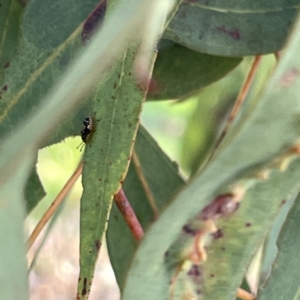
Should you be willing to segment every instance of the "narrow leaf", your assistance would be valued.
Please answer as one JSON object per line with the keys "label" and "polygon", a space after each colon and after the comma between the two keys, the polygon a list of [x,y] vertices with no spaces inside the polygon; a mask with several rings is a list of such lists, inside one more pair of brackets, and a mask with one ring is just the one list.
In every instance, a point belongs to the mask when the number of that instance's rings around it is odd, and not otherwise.
{"label": "narrow leaf", "polygon": [[[95,94],[93,111],[90,113],[93,119],[94,125],[93,131],[90,139],[87,143],[84,163],[83,180],[83,184],[84,190],[81,201],[80,218],[80,270],[77,299],[86,299],[90,291],[95,265],[107,225],[114,195],[119,190],[124,179],[129,165],[132,148],[139,122],[139,118],[143,102],[145,98],[145,92],[141,90],[137,84],[134,74],[134,63],[137,51],[137,46],[133,43],[124,53],[123,57],[104,86],[100,86]],[[151,70],[149,70],[148,78],[150,78]]]}
{"label": "narrow leaf", "polygon": [[[177,166],[167,157],[144,127],[140,126],[137,136],[134,150],[139,158],[141,165],[142,171],[146,179],[155,200],[156,206],[160,212],[165,207],[171,198],[184,183],[182,179],[179,175]],[[123,289],[126,274],[136,249],[137,245],[125,222],[123,217],[114,203],[112,209],[107,234],[106,236],[110,259],[112,264],[119,287]],[[155,219],[155,215],[153,210],[150,205],[135,166],[132,161],[124,183],[123,188],[143,228],[147,228]]]}
{"label": "narrow leaf", "polygon": [[270,277],[265,286],[259,293],[257,300],[263,300],[276,299],[280,300],[295,299],[299,299],[300,293],[299,294],[300,288],[299,272],[300,264],[299,258],[300,248],[300,233],[299,235],[300,220],[299,216],[300,212],[300,197],[298,196],[288,215],[281,231],[277,242],[278,252]]}

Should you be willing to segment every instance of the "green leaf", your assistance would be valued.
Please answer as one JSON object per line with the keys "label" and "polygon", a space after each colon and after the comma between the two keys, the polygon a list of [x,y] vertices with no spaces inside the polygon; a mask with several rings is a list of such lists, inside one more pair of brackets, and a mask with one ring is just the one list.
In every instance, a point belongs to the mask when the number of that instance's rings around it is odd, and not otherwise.
{"label": "green leaf", "polygon": [[162,40],[159,45],[159,50],[153,73],[153,79],[156,86],[153,91],[150,89],[148,96],[148,100],[156,100],[182,98],[220,79],[237,66],[242,60],[241,58],[230,58],[214,56],[196,52],[178,44],[166,40]]}
{"label": "green leaf", "polygon": [[[10,60],[14,57],[19,42],[20,32],[20,21],[24,6],[21,5],[21,1],[13,0],[1,0],[0,17],[0,79],[1,80],[3,76],[5,71],[10,65]],[[2,90],[0,93],[0,100],[1,98]]]}
{"label": "green leaf", "polygon": [[[68,0],[58,1],[41,1],[31,0],[26,7],[21,26],[22,30],[22,37],[17,54],[10,62],[9,68],[6,69],[5,75],[2,81],[2,86],[7,87],[2,92],[2,97],[0,105],[0,136],[11,134],[28,116],[37,112],[38,105],[42,103],[42,99],[53,85],[59,81],[61,75],[78,55],[83,46],[81,38],[82,28],[82,23],[88,16],[94,7],[98,2],[97,0],[79,1],[72,1]],[[86,115],[87,107],[72,111],[64,117],[56,128],[55,133],[47,139],[43,146],[60,141],[67,136],[78,134],[78,120],[82,120]]]}
{"label": "green leaf", "polygon": [[25,201],[27,214],[29,214],[38,203],[46,194],[39,178],[39,177],[36,172],[36,168],[34,167],[31,172],[27,181],[25,189]]}
{"label": "green leaf", "polygon": [[[142,171],[146,179],[156,203],[158,211],[161,211],[167,204],[171,198],[184,183],[178,172],[178,168],[176,164],[170,161],[144,127],[140,126],[135,145],[135,151],[140,160]],[[115,204],[113,204],[106,237],[110,258],[120,290],[124,285],[125,277],[136,249],[137,245],[124,219]],[[123,186],[124,191],[142,226],[145,230],[155,219],[155,215],[150,205],[135,166],[132,161]]]}
{"label": "green leaf", "polygon": [[[25,180],[30,169],[31,161],[29,158],[24,164],[19,166],[18,170],[5,185],[1,185],[0,194],[0,241],[1,245],[0,250],[0,284],[1,298],[5,300],[14,299],[27,300],[29,296],[27,273],[27,263],[25,254],[26,252],[24,240],[23,222],[25,217],[23,203],[24,203],[23,192]],[[5,159],[5,157],[1,156],[1,160]]]}
{"label": "green leaf", "polygon": [[[123,299],[149,299],[169,299],[170,283],[178,271],[179,280],[197,300],[201,294],[201,300],[210,299],[235,299],[235,293],[255,252],[261,244],[282,204],[282,200],[300,188],[299,178],[300,162],[298,155],[299,121],[300,106],[299,97],[300,83],[298,54],[300,50],[300,38],[298,34],[294,34],[289,45],[265,91],[240,117],[233,125],[210,162],[200,174],[178,196],[161,215],[149,230],[142,241],[136,254],[127,278]],[[207,250],[207,261],[195,263],[195,269],[186,252],[194,241],[193,231],[188,230],[192,224],[197,232],[202,234],[200,240]],[[210,218],[214,219],[219,230],[214,239],[207,227],[202,214],[208,215],[207,210],[211,214]],[[229,194],[230,207],[237,210],[230,216],[224,217],[224,194]],[[173,261],[168,260],[168,251],[173,253]],[[299,21],[294,32],[297,33],[300,29]],[[212,238],[211,242],[202,239],[202,237]],[[240,207],[233,204],[241,200]],[[220,218],[216,218],[221,209]],[[215,202],[220,198],[222,202]]]}
{"label": "green leaf", "polygon": [[[6,137],[1,139],[0,158],[0,174],[1,198],[4,204],[1,208],[1,243],[6,246],[1,247],[1,265],[5,288],[1,290],[2,296],[11,299],[9,291],[18,292],[17,299],[27,299],[28,294],[27,287],[24,239],[22,225],[25,212],[22,196],[27,178],[25,175],[17,183],[13,180],[21,171],[27,174],[31,171],[28,165],[33,163],[38,149],[49,136],[49,134],[55,131],[62,120],[66,119],[66,114],[83,102],[83,98],[89,90],[93,90],[97,83],[107,75],[110,68],[114,65],[116,57],[122,52],[131,39],[141,39],[145,34],[146,24],[157,25],[164,21],[161,15],[166,14],[166,10],[160,10],[159,16],[150,13],[154,1],[137,0],[132,3],[124,3],[114,10],[110,19],[105,22],[101,32],[95,34],[94,38],[88,46],[82,52],[79,58],[68,70],[64,76],[59,78],[57,85],[52,89],[50,94],[44,99],[42,105],[34,107],[34,114],[29,114],[22,120],[22,124],[18,122],[17,115],[12,119],[13,135],[8,125],[1,133]],[[26,92],[31,93],[30,85],[45,68],[32,69],[32,73],[28,71],[25,56],[23,62],[19,57],[10,68],[9,73],[14,69],[17,73],[9,75],[11,84],[8,88],[6,95],[11,101],[5,102],[1,108],[1,123],[9,111],[25,94],[29,98]],[[51,56],[44,61],[43,68],[52,63],[53,57]],[[22,68],[26,70],[28,77],[22,78],[20,75]],[[35,62],[37,63],[46,56],[39,56]],[[80,31],[80,26],[73,34],[70,39]],[[147,42],[154,44],[153,37]],[[7,232],[8,228],[12,237],[8,237]],[[24,115],[19,112],[20,119]],[[28,107],[24,104],[24,111]],[[135,124],[131,124],[133,129]],[[43,81],[38,83],[42,85]],[[31,102],[27,103],[29,107]],[[17,72],[19,67],[20,73]],[[131,139],[128,143],[132,143]]]}
{"label": "green leaf", "polygon": [[273,264],[275,259],[278,252],[277,241],[281,230],[287,218],[287,216],[291,209],[295,201],[296,195],[294,195],[288,199],[281,209],[279,213],[274,221],[266,239],[264,247],[263,260],[260,274],[259,285],[261,287],[263,287],[267,281],[271,273]]}
{"label": "green leaf", "polygon": [[300,220],[299,216],[300,212],[300,197],[298,196],[288,215],[280,233],[277,243],[278,248],[278,252],[270,277],[265,286],[265,287],[260,290],[258,296],[257,300],[263,300],[276,299],[280,300],[295,299],[299,299],[299,273],[300,263],[299,259],[300,245],[300,236],[299,234]]}
{"label": "green leaf", "polygon": [[[121,183],[125,178],[129,164],[132,148],[139,122],[139,118],[143,101],[145,98],[145,92],[140,89],[136,82],[133,66],[138,47],[132,44],[125,52],[121,61],[117,66],[108,80],[103,86],[99,87],[95,95],[92,115],[94,122],[94,131],[91,139],[91,143],[87,142],[84,163],[83,178],[82,180],[84,189],[81,201],[80,218],[80,270],[77,299],[86,299],[89,293],[91,285],[96,261],[102,242],[103,237],[106,229],[112,203],[113,197],[121,187]],[[147,75],[151,76],[151,69]]]}
{"label": "green leaf", "polygon": [[[242,63],[233,71],[221,80],[205,88],[198,94],[193,96],[198,98],[198,103],[196,108],[187,122],[182,140],[181,159],[180,161],[182,168],[193,175],[198,171],[200,166],[203,166],[210,153],[217,138],[220,133],[226,117],[237,96],[253,62],[253,58],[249,57],[244,59]],[[255,79],[248,94],[248,96],[245,100],[242,110],[248,109],[255,98],[262,89],[270,75],[270,71],[274,68],[275,55],[263,56],[258,70],[255,75]]]}
{"label": "green leaf", "polygon": [[297,15],[299,6],[299,2],[294,0],[282,1],[280,0],[269,2],[257,0],[251,1],[242,1],[238,0],[226,1],[210,0],[208,1],[194,0],[183,2],[165,32],[164,37],[181,44],[195,51],[216,55],[227,56],[240,56],[264,54],[279,51],[283,46]]}

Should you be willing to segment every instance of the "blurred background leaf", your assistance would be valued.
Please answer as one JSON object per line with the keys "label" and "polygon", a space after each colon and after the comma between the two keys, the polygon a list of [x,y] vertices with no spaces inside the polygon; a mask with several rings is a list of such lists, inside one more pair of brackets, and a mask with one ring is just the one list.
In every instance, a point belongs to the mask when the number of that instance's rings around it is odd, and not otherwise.
{"label": "blurred background leaf", "polygon": [[193,51],[185,47],[168,40],[164,39],[159,42],[158,49],[158,56],[156,61],[152,80],[153,82],[153,86],[150,85],[150,89],[147,98],[149,100],[178,99],[186,98],[187,96],[196,92],[200,89],[220,79],[235,68],[242,60],[242,58],[228,58],[209,55]]}
{"label": "blurred background leaf", "polygon": [[234,0],[225,2],[217,0],[201,1],[203,0],[194,0],[192,1],[183,1],[175,16],[170,23],[164,34],[164,38],[172,40],[193,50],[214,55],[229,56],[241,56],[273,53],[280,50],[283,46],[285,42],[298,13],[299,5],[299,1],[295,0],[278,0],[270,2],[255,0],[250,2],[246,1]]}
{"label": "blurred background leaf", "polygon": [[300,212],[300,198],[298,196],[291,208],[284,224],[282,228],[277,242],[278,250],[277,256],[273,265],[269,280],[266,282],[265,286],[260,289],[257,299],[262,300],[276,299],[280,300],[291,299],[299,299],[299,287],[300,283],[299,278],[300,260],[299,262],[300,242],[300,236],[299,232],[300,220],[299,216]]}
{"label": "blurred background leaf", "polygon": [[[10,66],[10,61],[14,56],[17,50],[19,44],[20,34],[20,26],[21,16],[23,12],[25,4],[21,1],[13,0],[1,0],[0,19],[0,73],[0,80],[3,78],[5,70]],[[0,99],[4,91],[2,86],[0,93]]]}

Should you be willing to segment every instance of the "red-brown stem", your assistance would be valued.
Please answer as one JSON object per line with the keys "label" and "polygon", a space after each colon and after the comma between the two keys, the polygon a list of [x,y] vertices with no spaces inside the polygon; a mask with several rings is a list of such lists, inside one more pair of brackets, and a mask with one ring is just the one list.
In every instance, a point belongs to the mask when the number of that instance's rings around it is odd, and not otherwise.
{"label": "red-brown stem", "polygon": [[53,215],[58,208],[73,186],[80,175],[81,175],[83,166],[82,161],[69,179],[65,185],[59,193],[48,209],[44,214],[39,222],[31,234],[27,242],[28,249],[28,251],[42,230],[49,220]]}
{"label": "red-brown stem", "polygon": [[114,197],[114,199],[127,224],[132,234],[136,241],[140,241],[144,234],[144,232],[136,216],[134,211],[131,206],[123,190],[124,189],[120,189]]}
{"label": "red-brown stem", "polygon": [[233,108],[228,119],[227,118],[227,123],[226,123],[222,133],[217,143],[217,147],[223,139],[227,132],[231,124],[240,110],[241,106],[245,99],[249,91],[249,90],[254,78],[259,66],[262,56],[258,55],[259,56],[255,56],[254,60],[251,66],[251,68],[243,85],[237,98]]}
{"label": "red-brown stem", "polygon": [[157,218],[159,213],[158,210],[155,199],[148,184],[146,177],[144,175],[139,158],[136,152],[134,151],[133,150],[132,158],[135,168],[142,185],[147,199],[151,207],[155,218]]}
{"label": "red-brown stem", "polygon": [[282,54],[278,51],[274,53],[275,57],[277,61],[277,63],[280,59],[281,55]]}
{"label": "red-brown stem", "polygon": [[236,116],[239,111],[241,106],[245,99],[249,91],[249,90],[254,78],[260,63],[262,56],[258,55],[260,56],[255,56],[254,60],[251,66],[251,68],[246,79],[238,96],[234,106],[232,110],[229,118],[228,121],[230,123],[234,120]]}
{"label": "red-brown stem", "polygon": [[246,300],[255,300],[256,298],[255,296],[248,292],[243,289],[239,288],[238,288],[236,296],[241,299]]}

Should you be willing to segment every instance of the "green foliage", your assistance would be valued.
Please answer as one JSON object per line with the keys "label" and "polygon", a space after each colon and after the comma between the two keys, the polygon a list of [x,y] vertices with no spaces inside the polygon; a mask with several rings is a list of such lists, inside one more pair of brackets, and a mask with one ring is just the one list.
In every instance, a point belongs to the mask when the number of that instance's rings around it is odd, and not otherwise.
{"label": "green foliage", "polygon": [[299,196],[298,196],[288,215],[280,233],[277,243],[278,249],[278,254],[273,266],[272,275],[264,288],[259,293],[258,300],[276,299],[280,300],[287,299],[295,299],[299,298],[299,282],[298,278],[299,262],[300,241],[299,236],[299,223],[300,205]]}
{"label": "green foliage", "polygon": [[[31,1],[25,6],[14,0],[5,0],[0,6],[0,133],[1,137],[0,160],[0,283],[1,299],[29,299],[23,232],[24,217],[44,198],[44,191],[34,168],[38,149],[79,133],[82,120],[89,115],[93,121],[93,128],[87,139],[83,159],[82,193],[80,215],[80,270],[77,299],[87,299],[91,288],[96,261],[106,233],[110,258],[124,299],[173,299],[234,299],[252,258],[264,242],[274,248],[277,237],[272,236],[265,242],[271,228],[282,229],[277,242],[278,255],[271,270],[273,250],[265,252],[263,271],[271,269],[269,282],[262,275],[258,299],[295,299],[300,284],[288,280],[289,276],[297,277],[299,238],[297,232],[298,197],[289,213],[289,207],[282,213],[283,202],[300,189],[298,175],[300,170],[299,147],[300,84],[298,54],[300,50],[299,21],[291,35],[291,39],[274,73],[274,60],[262,63],[267,69],[259,72],[243,106],[221,144],[216,148],[215,141],[251,64],[252,58],[242,59],[245,55],[277,52],[281,49],[295,19],[298,3],[279,1],[265,4],[259,1],[230,1],[226,4],[212,1],[205,5],[200,1],[165,1],[163,6],[159,0],[107,1],[108,12],[103,21],[97,13],[90,16],[98,1]],[[176,164],[163,152],[154,139],[139,122],[144,100],[183,99],[189,97],[199,100],[187,123],[182,142],[180,167],[194,176],[185,183]],[[140,244],[135,242],[121,214],[113,204],[113,198],[122,186],[146,234]],[[83,40],[87,17],[91,25],[98,17],[103,26],[89,41]],[[155,200],[154,206],[145,188],[144,178]],[[170,41],[156,44],[161,34]]]}
{"label": "green foliage", "polygon": [[153,99],[155,100],[181,98],[187,97],[187,94],[195,93],[200,89],[220,79],[237,66],[243,60],[239,58],[233,58],[219,57],[196,52],[173,42],[166,40],[162,40],[159,45],[158,50],[158,56],[156,61],[153,75],[153,79],[157,84],[152,92],[151,87],[148,96],[149,100]]}
{"label": "green foliage", "polygon": [[[165,155],[151,136],[142,126],[140,128],[135,145],[135,151],[141,163],[142,171],[145,175],[153,194],[158,211],[161,211],[168,203],[170,199],[184,183],[179,175],[176,164],[172,163],[166,155]],[[107,234],[107,241],[111,260],[119,286],[123,288],[126,274],[136,249],[136,243],[131,234],[121,214],[115,204],[112,209],[111,216],[109,222]],[[151,223],[155,221],[155,214],[149,203],[133,161],[130,165],[123,187],[123,188],[143,228],[147,228]],[[125,250],[119,251],[120,248]]]}
{"label": "green foliage", "polygon": [[165,32],[164,37],[174,41],[196,51],[217,55],[238,57],[249,55],[264,54],[278,51],[278,49],[282,48],[298,11],[298,2],[293,0],[283,1],[280,0],[269,2],[254,0],[250,2],[246,0],[233,0],[224,2],[216,0],[208,1],[193,0],[183,2]]}

